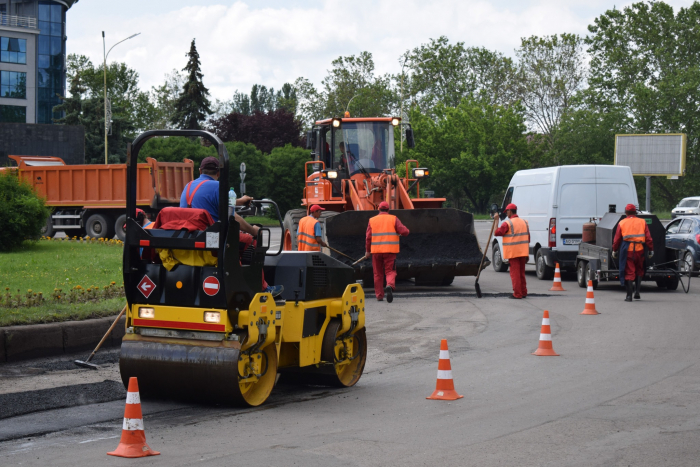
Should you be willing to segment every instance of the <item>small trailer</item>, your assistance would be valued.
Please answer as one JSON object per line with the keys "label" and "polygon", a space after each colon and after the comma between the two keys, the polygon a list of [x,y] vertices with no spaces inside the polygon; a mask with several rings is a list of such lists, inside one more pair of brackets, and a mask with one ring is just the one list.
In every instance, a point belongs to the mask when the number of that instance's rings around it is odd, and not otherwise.
{"label": "small trailer", "polygon": [[[585,288],[589,280],[591,281],[595,290],[601,281],[615,281],[619,284],[620,269],[619,264],[619,258],[612,258],[612,245],[619,222],[626,217],[624,213],[607,212],[598,223],[595,229],[595,241],[580,243],[576,262],[577,280],[580,287]],[[645,264],[647,269],[642,281],[655,281],[658,287],[673,290],[677,290],[680,280],[680,274],[678,270],[675,251],[665,248],[665,228],[654,214],[638,214],[637,217],[644,219],[648,225],[654,247],[654,256],[649,258],[647,253]]]}

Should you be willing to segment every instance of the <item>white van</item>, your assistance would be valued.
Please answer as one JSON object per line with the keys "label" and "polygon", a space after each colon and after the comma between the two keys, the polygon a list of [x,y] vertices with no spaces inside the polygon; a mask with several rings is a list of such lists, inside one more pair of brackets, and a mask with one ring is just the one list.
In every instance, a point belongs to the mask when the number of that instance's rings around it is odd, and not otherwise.
{"label": "white van", "polygon": [[[503,201],[502,210],[512,202],[518,207],[517,215],[528,221],[530,230],[529,264],[535,264],[538,279],[552,279],[555,264],[559,263],[561,270],[575,270],[578,247],[582,237],[582,226],[592,218],[600,219],[614,205],[617,212],[623,212],[626,205],[631,203],[638,206],[637,194],[631,170],[628,166],[594,165],[574,165],[517,171],[512,178]],[[502,237],[495,237],[492,244],[492,263],[496,271],[506,272],[509,264],[501,258]],[[503,212],[499,226],[506,218]]]}

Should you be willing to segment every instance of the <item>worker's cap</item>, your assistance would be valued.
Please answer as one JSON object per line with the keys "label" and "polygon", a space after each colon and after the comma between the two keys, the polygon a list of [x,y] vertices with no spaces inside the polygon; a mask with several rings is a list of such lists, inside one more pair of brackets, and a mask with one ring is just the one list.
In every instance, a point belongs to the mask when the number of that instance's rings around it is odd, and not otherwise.
{"label": "worker's cap", "polygon": [[203,159],[200,165],[200,169],[215,170],[219,170],[220,166],[218,159],[210,156]]}
{"label": "worker's cap", "polygon": [[385,201],[383,201],[379,204],[378,208],[379,210],[384,211],[388,211],[390,208],[389,204]]}
{"label": "worker's cap", "polygon": [[142,209],[138,208],[136,210],[136,219],[143,220],[146,214]]}
{"label": "worker's cap", "polygon": [[625,208],[625,212],[631,212],[636,213],[637,210],[635,205],[633,204],[627,204]]}
{"label": "worker's cap", "polygon": [[317,205],[312,205],[310,209],[310,212],[325,211],[325,209]]}
{"label": "worker's cap", "polygon": [[505,210],[512,210],[517,211],[517,206],[515,204],[511,203],[506,206]]}

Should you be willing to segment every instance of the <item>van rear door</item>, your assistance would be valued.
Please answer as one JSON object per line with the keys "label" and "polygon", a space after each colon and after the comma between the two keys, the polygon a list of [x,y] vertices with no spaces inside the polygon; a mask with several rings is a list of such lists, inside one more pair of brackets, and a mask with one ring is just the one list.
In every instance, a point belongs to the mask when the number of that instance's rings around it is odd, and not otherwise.
{"label": "van rear door", "polygon": [[632,175],[629,167],[623,166],[596,166],[596,181],[597,185],[596,196],[597,200],[596,213],[596,218],[601,219],[608,210],[610,205],[616,205],[616,212],[623,212],[626,205],[630,203],[633,204],[638,204],[636,189]]}
{"label": "van rear door", "polygon": [[594,166],[566,166],[560,168],[559,187],[557,201],[556,232],[556,249],[560,251],[578,251],[578,246],[582,237],[582,225],[597,215],[596,194],[596,171]]}

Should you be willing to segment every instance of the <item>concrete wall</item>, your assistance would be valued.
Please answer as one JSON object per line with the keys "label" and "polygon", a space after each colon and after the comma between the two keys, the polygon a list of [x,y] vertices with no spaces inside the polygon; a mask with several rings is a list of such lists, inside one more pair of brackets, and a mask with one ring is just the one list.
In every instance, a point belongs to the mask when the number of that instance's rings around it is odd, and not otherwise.
{"label": "concrete wall", "polygon": [[35,155],[61,157],[68,165],[85,164],[85,140],[84,127],[80,126],[62,125],[7,123],[0,123],[0,166],[6,166],[10,160],[7,156],[12,155]]}
{"label": "concrete wall", "polygon": [[25,72],[27,77],[26,90],[26,99],[4,98],[0,97],[0,105],[21,106],[26,107],[26,123],[36,123],[37,73],[37,38],[40,31],[31,29],[0,26],[0,36],[27,40],[26,65],[10,63],[0,62],[0,70],[5,71]]}

